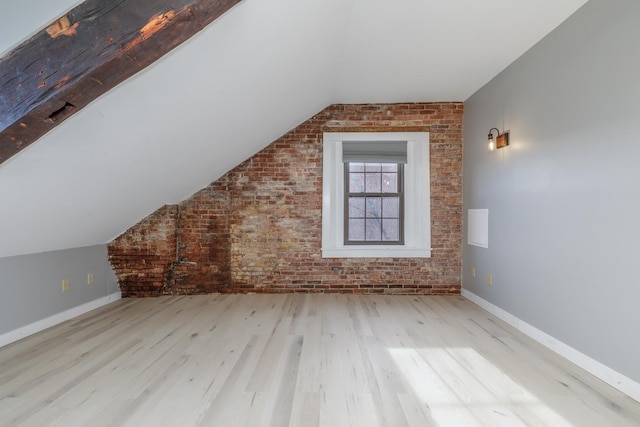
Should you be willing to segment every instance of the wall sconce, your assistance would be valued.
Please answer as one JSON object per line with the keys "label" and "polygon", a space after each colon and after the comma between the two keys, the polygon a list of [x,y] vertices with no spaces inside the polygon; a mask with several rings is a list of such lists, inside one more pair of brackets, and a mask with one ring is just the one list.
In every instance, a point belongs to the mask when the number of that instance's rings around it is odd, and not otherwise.
{"label": "wall sconce", "polygon": [[[503,148],[509,145],[508,131],[501,134],[500,135],[500,131],[496,128],[491,128],[488,135],[488,146],[490,151],[494,151],[495,148]],[[496,139],[494,143],[493,132],[494,129],[497,133]]]}

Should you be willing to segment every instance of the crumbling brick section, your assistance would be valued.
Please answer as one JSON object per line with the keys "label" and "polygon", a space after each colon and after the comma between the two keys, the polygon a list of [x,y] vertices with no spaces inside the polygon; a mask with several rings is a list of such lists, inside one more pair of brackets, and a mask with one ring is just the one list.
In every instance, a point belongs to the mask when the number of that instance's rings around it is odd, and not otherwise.
{"label": "crumbling brick section", "polygon": [[231,248],[230,244],[229,219],[230,195],[224,178],[210,185],[179,205],[178,230],[178,246],[176,262],[174,266],[173,281],[165,293],[176,294],[197,294],[219,292],[224,292],[230,283],[230,256]]}
{"label": "crumbling brick section", "polygon": [[[404,103],[389,104],[333,105],[314,116],[179,205],[162,208],[129,230],[109,245],[110,260],[116,272],[124,296],[140,296],[226,292],[289,292],[393,294],[456,294],[460,292],[462,233],[462,141],[463,103]],[[379,258],[325,259],[321,257],[322,193],[322,134],[326,131],[398,131],[419,129],[430,131],[430,161],[432,258]]]}
{"label": "crumbling brick section", "polygon": [[123,297],[138,297],[162,295],[172,280],[172,264],[176,258],[176,241],[178,210],[178,206],[164,206],[146,218],[112,242],[109,246],[109,259],[117,276]]}

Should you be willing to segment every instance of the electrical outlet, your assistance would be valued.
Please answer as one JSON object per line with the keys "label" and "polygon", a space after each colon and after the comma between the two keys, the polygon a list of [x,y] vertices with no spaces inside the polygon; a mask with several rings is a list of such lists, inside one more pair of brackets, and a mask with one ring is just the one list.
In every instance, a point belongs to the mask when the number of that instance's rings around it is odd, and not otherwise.
{"label": "electrical outlet", "polygon": [[493,283],[493,281],[492,274],[487,274],[487,285],[491,286]]}
{"label": "electrical outlet", "polygon": [[64,292],[69,291],[70,285],[69,279],[63,279],[62,282],[62,291]]}
{"label": "electrical outlet", "polygon": [[92,284],[94,283],[94,277],[93,273],[88,273],[87,276],[87,284],[91,285]]}
{"label": "electrical outlet", "polygon": [[475,266],[471,268],[471,274],[474,279],[476,276],[476,270]]}

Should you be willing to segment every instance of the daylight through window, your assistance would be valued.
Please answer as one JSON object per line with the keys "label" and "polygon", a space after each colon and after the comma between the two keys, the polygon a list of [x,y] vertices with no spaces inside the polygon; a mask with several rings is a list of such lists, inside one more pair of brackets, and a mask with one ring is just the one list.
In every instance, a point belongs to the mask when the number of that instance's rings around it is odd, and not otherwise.
{"label": "daylight through window", "polygon": [[404,219],[403,174],[403,163],[377,163],[345,162],[345,208],[345,244],[349,245],[358,244],[403,244],[404,239],[403,226]]}

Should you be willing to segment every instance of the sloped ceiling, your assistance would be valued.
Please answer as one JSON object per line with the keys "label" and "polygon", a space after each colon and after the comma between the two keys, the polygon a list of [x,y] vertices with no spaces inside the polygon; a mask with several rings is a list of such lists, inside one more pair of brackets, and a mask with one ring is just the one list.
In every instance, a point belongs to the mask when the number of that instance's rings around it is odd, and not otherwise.
{"label": "sloped ceiling", "polygon": [[[246,0],[173,52],[89,105],[16,156],[0,165],[0,257],[106,243],[165,203],[177,203],[214,180],[298,124],[332,103],[463,101],[584,4],[586,0]],[[75,5],[76,1],[24,0],[3,4],[0,16],[0,52],[6,52]]]}

